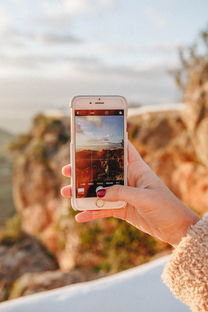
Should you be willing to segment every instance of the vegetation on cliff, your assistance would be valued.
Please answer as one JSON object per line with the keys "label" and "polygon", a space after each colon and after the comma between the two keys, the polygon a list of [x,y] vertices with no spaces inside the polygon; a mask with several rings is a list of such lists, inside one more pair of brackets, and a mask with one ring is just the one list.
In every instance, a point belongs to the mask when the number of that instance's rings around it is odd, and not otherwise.
{"label": "vegetation on cliff", "polygon": [[0,143],[1,141],[0,148],[0,225],[2,225],[8,217],[10,217],[14,214],[15,210],[15,209],[12,197],[12,164],[11,155],[9,154],[8,147],[9,142],[11,141],[14,136],[10,133],[2,129],[0,129]]}

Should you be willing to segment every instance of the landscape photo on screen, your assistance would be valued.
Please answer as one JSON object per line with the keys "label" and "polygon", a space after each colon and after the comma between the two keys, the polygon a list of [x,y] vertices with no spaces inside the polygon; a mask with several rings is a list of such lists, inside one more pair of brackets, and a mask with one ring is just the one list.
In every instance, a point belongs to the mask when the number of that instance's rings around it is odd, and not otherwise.
{"label": "landscape photo on screen", "polygon": [[96,189],[100,186],[106,187],[116,184],[124,184],[124,110],[114,110],[75,110],[75,125],[76,129],[75,134],[76,158],[76,197],[80,198],[87,197],[96,197]]}

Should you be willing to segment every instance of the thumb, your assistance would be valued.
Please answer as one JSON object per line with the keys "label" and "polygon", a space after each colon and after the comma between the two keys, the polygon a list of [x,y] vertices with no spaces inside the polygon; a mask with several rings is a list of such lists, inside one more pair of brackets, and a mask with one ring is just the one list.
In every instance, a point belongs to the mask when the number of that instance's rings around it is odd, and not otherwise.
{"label": "thumb", "polygon": [[128,186],[118,185],[112,185],[114,186],[104,188],[100,190],[97,191],[97,196],[103,200],[110,201],[124,201],[128,203],[133,206],[135,206],[138,201],[141,203],[144,199],[144,190],[140,189],[142,188],[137,188]]}

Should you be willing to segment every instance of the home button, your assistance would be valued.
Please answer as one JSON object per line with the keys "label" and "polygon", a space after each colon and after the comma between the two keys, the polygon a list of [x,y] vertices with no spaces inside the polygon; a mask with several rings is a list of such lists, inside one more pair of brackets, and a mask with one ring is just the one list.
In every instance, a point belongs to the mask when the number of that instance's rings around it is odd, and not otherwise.
{"label": "home button", "polygon": [[98,199],[97,198],[96,205],[98,208],[102,208],[104,205],[104,201],[100,199]]}

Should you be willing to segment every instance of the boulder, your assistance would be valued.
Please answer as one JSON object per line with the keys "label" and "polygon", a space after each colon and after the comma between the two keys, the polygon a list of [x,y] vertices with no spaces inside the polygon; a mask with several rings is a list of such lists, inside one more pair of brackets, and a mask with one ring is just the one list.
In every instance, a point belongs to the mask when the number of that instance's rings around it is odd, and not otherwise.
{"label": "boulder", "polygon": [[49,271],[38,273],[26,273],[17,279],[13,285],[10,292],[9,299],[13,299],[21,296],[30,295],[37,292],[40,292],[57,288],[72,284],[77,283],[88,281],[96,278],[96,279],[102,276],[102,274],[96,274],[85,270],[73,270],[69,272],[62,272],[59,270],[53,271]]}
{"label": "boulder", "polygon": [[2,242],[0,245],[0,301],[7,299],[11,287],[14,281],[27,272],[40,272],[48,270],[54,270],[58,268],[57,262],[55,258],[51,257],[43,245],[34,238],[24,234],[20,241],[16,242]]}

